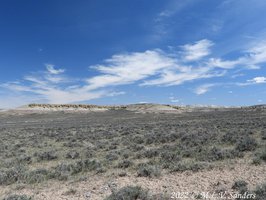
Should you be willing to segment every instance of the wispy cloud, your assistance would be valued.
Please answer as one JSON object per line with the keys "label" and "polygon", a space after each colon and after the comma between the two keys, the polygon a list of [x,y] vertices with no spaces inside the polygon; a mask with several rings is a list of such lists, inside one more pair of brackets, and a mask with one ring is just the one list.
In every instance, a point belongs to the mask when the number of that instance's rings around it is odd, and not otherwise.
{"label": "wispy cloud", "polygon": [[173,103],[179,103],[180,101],[181,100],[172,96],[170,97],[169,98],[170,102]]}
{"label": "wispy cloud", "polygon": [[266,83],[266,77],[256,77],[250,80],[247,81],[249,82],[258,84],[265,83]]}
{"label": "wispy cloud", "polygon": [[161,73],[161,70],[172,68],[178,68],[177,61],[166,54],[161,50],[157,49],[158,50],[150,50],[143,52],[138,52],[126,54],[114,55],[109,59],[105,60],[104,64],[100,65],[92,66],[90,67],[102,73],[102,75],[97,76],[87,79],[87,84],[86,88],[91,90],[94,89],[111,86],[118,85],[134,83],[135,82],[157,74]]}
{"label": "wispy cloud", "polygon": [[179,2],[174,1],[169,3],[161,12],[159,12],[155,19],[155,21],[159,22],[164,20],[175,15],[179,12],[183,10],[185,8],[195,2],[192,0],[184,0],[182,1],[177,1]]}
{"label": "wispy cloud", "polygon": [[193,61],[198,60],[210,54],[211,53],[210,48],[212,45],[213,47],[213,42],[209,41],[211,40],[204,39],[199,41],[198,41],[193,44],[187,44],[181,47],[183,51],[183,57],[185,61]]}
{"label": "wispy cloud", "polygon": [[[4,88],[14,93],[9,93],[11,99],[13,95],[19,97],[23,97],[27,92],[27,97],[28,103],[38,100],[39,101],[51,103],[61,103],[80,102],[92,99],[99,98],[107,94],[103,91],[95,91],[91,92],[83,88],[82,82],[74,83],[68,79],[70,78],[62,76],[63,70],[61,69],[55,69],[54,66],[51,68],[46,66],[48,70],[25,76],[22,81],[16,82],[8,82],[0,85],[3,89]],[[22,104],[26,101],[21,101]],[[77,84],[79,85],[72,85]]]}
{"label": "wispy cloud", "polygon": [[64,72],[66,70],[62,69],[57,69],[57,71],[54,67],[54,65],[50,64],[45,64],[46,67],[49,73],[54,74],[59,74]]}
{"label": "wispy cloud", "polygon": [[149,86],[154,85],[167,86],[180,85],[188,81],[193,81],[193,80],[210,78],[215,77],[223,76],[225,73],[225,71],[211,71],[210,68],[206,67],[199,67],[194,69],[188,67],[187,71],[183,73],[179,73],[174,71],[164,71],[158,79],[149,80],[145,81],[140,85],[145,86]]}
{"label": "wispy cloud", "polygon": [[204,94],[209,91],[212,87],[216,86],[216,84],[203,84],[205,85],[201,85],[194,90],[194,91],[197,95],[201,95]]}
{"label": "wispy cloud", "polygon": [[196,2],[193,0],[183,0],[181,1],[170,1],[159,13],[158,12],[154,18],[154,21],[152,29],[153,30],[152,37],[151,35],[152,40],[161,40],[168,36],[170,32],[171,32],[173,28],[171,20],[173,18],[185,9]]}
{"label": "wispy cloud", "polygon": [[210,67],[213,67],[225,69],[230,69],[234,68],[238,65],[243,63],[244,62],[244,58],[240,58],[236,60],[225,60],[225,61],[219,58],[210,58],[207,63]]}
{"label": "wispy cloud", "polygon": [[266,83],[266,77],[260,76],[262,77],[255,77],[246,81],[245,83],[237,83],[237,85],[241,86],[245,86],[258,84],[262,84]]}

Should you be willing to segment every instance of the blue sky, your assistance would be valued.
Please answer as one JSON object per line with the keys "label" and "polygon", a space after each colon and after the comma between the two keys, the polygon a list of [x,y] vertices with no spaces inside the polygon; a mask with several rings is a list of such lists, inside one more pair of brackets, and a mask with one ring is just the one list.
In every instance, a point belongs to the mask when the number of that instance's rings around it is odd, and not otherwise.
{"label": "blue sky", "polygon": [[191,104],[210,105],[243,105],[262,104],[266,103],[266,0],[260,0],[157,0],[118,0],[114,1],[94,0],[50,0],[42,1],[0,0],[0,108],[14,107],[30,103],[81,103],[104,104],[123,104],[145,102],[185,105]]}

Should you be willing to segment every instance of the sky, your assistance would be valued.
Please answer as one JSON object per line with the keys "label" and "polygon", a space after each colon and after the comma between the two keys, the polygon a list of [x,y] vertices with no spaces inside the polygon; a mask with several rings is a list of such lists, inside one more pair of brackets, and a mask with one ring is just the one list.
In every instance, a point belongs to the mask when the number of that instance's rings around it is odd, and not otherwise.
{"label": "sky", "polygon": [[104,104],[109,105],[139,103],[156,103],[182,105],[205,105],[238,106],[266,104],[266,0],[260,0],[149,0],[118,0],[114,1],[98,0],[29,0],[25,1],[17,0],[0,0],[0,108],[12,108],[31,103],[49,103],[58,104],[73,103]]}

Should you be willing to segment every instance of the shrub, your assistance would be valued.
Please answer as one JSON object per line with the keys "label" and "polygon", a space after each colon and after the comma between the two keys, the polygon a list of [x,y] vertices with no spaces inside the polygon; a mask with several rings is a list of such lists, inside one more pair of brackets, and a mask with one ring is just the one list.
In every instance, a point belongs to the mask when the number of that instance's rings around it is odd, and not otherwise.
{"label": "shrub", "polygon": [[49,174],[48,170],[44,169],[37,169],[32,171],[26,172],[23,176],[23,181],[30,184],[37,183],[39,183],[47,179],[48,174]]}
{"label": "shrub", "polygon": [[236,143],[239,139],[239,136],[237,132],[227,132],[227,133],[223,135],[221,139],[222,141],[223,142],[232,144]]}
{"label": "shrub", "polygon": [[158,156],[159,153],[157,149],[149,149],[144,152],[144,156],[147,158],[152,158]]}
{"label": "shrub", "polygon": [[109,153],[105,156],[108,161],[112,161],[120,159],[119,158],[118,154],[115,152],[111,152]]}
{"label": "shrub", "polygon": [[117,167],[120,168],[127,168],[133,165],[133,163],[129,160],[123,160],[122,162],[118,163]]}
{"label": "shrub", "polygon": [[57,154],[56,156],[54,151],[46,151],[44,152],[36,153],[33,155],[37,156],[37,161],[47,161],[57,159]]}
{"label": "shrub", "polygon": [[181,159],[178,153],[174,152],[172,152],[164,151],[160,153],[160,157],[162,161],[162,162],[166,163],[171,162],[177,162],[181,160]]}
{"label": "shrub", "polygon": [[23,155],[18,158],[19,163],[23,163],[30,164],[32,161],[31,157],[26,155]]}
{"label": "shrub", "polygon": [[257,186],[254,192],[255,192],[256,195],[255,200],[265,200],[266,194],[266,183],[262,184],[261,186]]}
{"label": "shrub", "polygon": [[246,193],[244,192],[248,191],[247,184],[248,186],[248,183],[242,180],[237,180],[239,181],[235,181],[234,186],[233,184],[232,189],[239,191],[241,194]]}
{"label": "shrub", "polygon": [[116,192],[113,193],[108,197],[104,200],[138,200],[136,199],[143,200],[150,200],[148,196],[148,191],[142,189],[141,187],[137,186],[127,186],[122,188]]}
{"label": "shrub", "polygon": [[239,141],[238,142],[236,146],[236,150],[243,151],[252,151],[256,149],[257,145],[257,143],[255,139],[247,136],[243,138]]}
{"label": "shrub", "polygon": [[140,177],[159,177],[161,174],[161,169],[157,166],[151,165],[144,163],[145,164],[140,164],[138,167],[137,176]]}
{"label": "shrub", "polygon": [[65,192],[64,191],[64,195],[72,195],[76,194],[77,190],[76,190],[72,188],[71,188]]}
{"label": "shrub", "polygon": [[144,137],[146,138],[145,143],[147,145],[151,144],[156,142],[156,136],[155,138],[154,134],[148,134]]}
{"label": "shrub", "polygon": [[263,160],[265,163],[266,161],[266,149],[261,153],[260,157],[262,161]]}
{"label": "shrub", "polygon": [[6,197],[2,200],[33,200],[33,198],[31,197],[29,197],[25,195],[18,195],[14,194],[16,195],[11,195],[7,197]]}
{"label": "shrub", "polygon": [[75,151],[71,151],[67,153],[66,156],[67,159],[75,159],[79,157],[79,153]]}
{"label": "shrub", "polygon": [[16,182],[22,179],[22,176],[25,172],[26,171],[24,167],[20,165],[9,169],[8,169],[1,171],[0,172],[0,185],[8,185]]}
{"label": "shrub", "polygon": [[225,155],[226,156],[224,151],[220,149],[216,148],[218,147],[214,147],[209,151],[208,156],[208,160],[213,161],[221,160],[225,159]]}
{"label": "shrub", "polygon": [[138,135],[132,138],[132,142],[134,142],[136,144],[142,144],[144,142],[144,138]]}
{"label": "shrub", "polygon": [[191,162],[180,162],[175,164],[171,166],[170,167],[170,171],[173,172],[182,172],[190,170],[191,171],[196,172],[205,168],[209,167],[210,166],[206,163],[198,162],[193,162],[189,161]]}
{"label": "shrub", "polygon": [[130,147],[132,151],[136,151],[136,152],[141,150],[144,149],[144,145],[139,144],[141,145],[139,145],[134,143],[130,145]]}
{"label": "shrub", "polygon": [[94,171],[101,172],[102,168],[102,164],[95,160],[80,160],[73,163],[68,164],[62,163],[55,167],[53,173],[51,174],[51,178],[56,178],[60,180],[65,180],[67,179],[69,175],[73,175],[77,174],[81,172]]}
{"label": "shrub", "polygon": [[254,157],[252,160],[252,164],[256,165],[260,165],[261,163],[261,159],[258,157]]}

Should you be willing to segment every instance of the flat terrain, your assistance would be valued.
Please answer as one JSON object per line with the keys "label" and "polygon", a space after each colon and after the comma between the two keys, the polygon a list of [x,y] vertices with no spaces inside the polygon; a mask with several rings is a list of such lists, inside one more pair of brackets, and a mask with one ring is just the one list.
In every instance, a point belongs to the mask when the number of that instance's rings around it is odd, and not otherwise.
{"label": "flat terrain", "polygon": [[[129,109],[108,110],[99,112],[66,112],[62,111],[18,110],[0,112],[0,199],[92,199],[171,199],[177,199],[182,192],[191,199],[203,199],[202,192],[212,192],[218,195],[222,192],[228,195],[247,192],[256,194],[256,199],[264,199],[260,196],[266,193],[265,181],[266,183],[266,109],[262,107],[193,109],[189,109],[154,112],[149,108],[148,112],[141,108]],[[137,109],[142,109],[139,113]]]}

